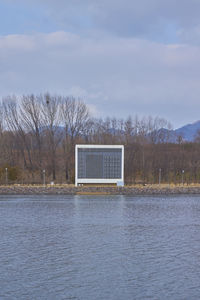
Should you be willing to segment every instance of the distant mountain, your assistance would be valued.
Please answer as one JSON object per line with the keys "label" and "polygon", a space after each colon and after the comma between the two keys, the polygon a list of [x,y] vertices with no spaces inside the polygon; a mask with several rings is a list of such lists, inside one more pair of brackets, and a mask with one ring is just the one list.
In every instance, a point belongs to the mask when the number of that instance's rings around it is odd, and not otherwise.
{"label": "distant mountain", "polygon": [[[161,128],[152,132],[148,134],[149,141],[151,141],[155,143],[167,143],[165,142],[173,143],[177,143],[181,140],[185,142],[193,142],[197,136],[200,131],[200,120],[190,124],[188,124],[184,126],[174,130],[169,130],[165,128]],[[54,129],[57,135],[63,136],[65,132],[65,128],[62,126],[55,126]],[[114,135],[115,133],[116,135],[120,133],[119,130],[113,129],[115,128],[110,128],[109,132]],[[44,126],[39,129],[42,131],[44,131],[48,128]],[[70,135],[71,133],[69,130],[68,134]]]}
{"label": "distant mountain", "polygon": [[165,128],[161,128],[160,130],[154,131],[147,136],[149,136],[149,140],[154,142],[155,143],[176,143],[177,141],[177,136],[175,132],[175,130],[169,130]]}
{"label": "distant mountain", "polygon": [[194,141],[198,133],[199,130],[200,132],[200,121],[199,121],[195,122],[196,123],[186,125],[178,129],[177,129],[173,131],[175,132],[177,136],[181,136],[182,137],[184,141],[190,142]]}
{"label": "distant mountain", "polygon": [[163,128],[159,129],[157,132],[157,141],[155,142],[165,142],[178,143],[180,139],[185,142],[193,142],[197,136],[200,131],[200,121],[197,121],[197,122],[190,124],[188,124],[175,130],[170,130]]}

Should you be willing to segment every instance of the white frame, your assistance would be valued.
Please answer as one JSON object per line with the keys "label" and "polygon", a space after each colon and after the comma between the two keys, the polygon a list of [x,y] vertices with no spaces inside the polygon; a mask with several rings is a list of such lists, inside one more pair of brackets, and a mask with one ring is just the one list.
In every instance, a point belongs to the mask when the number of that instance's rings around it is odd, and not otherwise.
{"label": "white frame", "polygon": [[[87,184],[85,183],[92,184],[116,184],[119,182],[121,182],[123,186],[124,184],[124,146],[122,145],[93,145],[89,144],[89,145],[85,144],[83,145],[81,144],[77,144],[75,147],[75,186],[77,186],[80,184]],[[113,179],[104,179],[86,178],[82,179],[78,178],[78,149],[81,148],[89,148],[93,149],[95,148],[99,149],[103,148],[110,149],[120,149],[122,150],[121,169],[121,178]]]}

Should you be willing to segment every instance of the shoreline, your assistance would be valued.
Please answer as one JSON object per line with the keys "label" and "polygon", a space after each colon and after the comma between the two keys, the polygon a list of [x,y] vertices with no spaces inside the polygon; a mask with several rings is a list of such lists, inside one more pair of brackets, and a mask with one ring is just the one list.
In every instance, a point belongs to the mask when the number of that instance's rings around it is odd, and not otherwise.
{"label": "shoreline", "polygon": [[0,186],[0,195],[96,195],[128,195],[132,196],[143,195],[170,195],[193,194],[200,194],[200,185],[192,186],[193,185],[187,186],[172,186],[166,185],[160,186],[156,185],[138,186],[113,187],[103,186],[90,186],[76,187],[73,185],[56,185],[52,186],[48,185],[44,187],[45,186],[13,185],[8,186]]}

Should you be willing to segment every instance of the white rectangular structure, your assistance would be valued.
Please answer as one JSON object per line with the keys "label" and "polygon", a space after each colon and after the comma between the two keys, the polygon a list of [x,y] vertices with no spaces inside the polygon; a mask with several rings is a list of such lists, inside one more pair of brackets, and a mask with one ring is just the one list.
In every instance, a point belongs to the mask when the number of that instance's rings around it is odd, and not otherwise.
{"label": "white rectangular structure", "polygon": [[119,187],[124,185],[124,145],[76,145],[75,150],[75,185],[84,184],[117,184]]}

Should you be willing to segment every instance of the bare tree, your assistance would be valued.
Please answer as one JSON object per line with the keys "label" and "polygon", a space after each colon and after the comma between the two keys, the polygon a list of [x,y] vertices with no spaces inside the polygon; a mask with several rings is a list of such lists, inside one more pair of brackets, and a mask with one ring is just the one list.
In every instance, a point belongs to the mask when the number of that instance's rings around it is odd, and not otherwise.
{"label": "bare tree", "polygon": [[169,132],[172,128],[171,124],[166,120],[166,119],[158,117],[152,118],[150,115],[147,120],[148,136],[151,143],[161,143],[168,142],[170,137],[170,132]]}
{"label": "bare tree", "polygon": [[87,132],[89,124],[91,124],[90,116],[88,108],[84,102],[78,99],[78,100],[72,97],[64,97],[66,98],[62,98],[62,118],[65,128],[65,139],[63,145],[65,160],[65,171],[66,181],[67,179],[68,181],[71,176],[70,171],[72,168],[72,164],[74,155],[74,151],[75,141],[79,138],[84,136]]}
{"label": "bare tree", "polygon": [[17,100],[15,96],[12,97],[8,97],[3,99],[3,103],[4,115],[7,128],[12,132],[12,135],[15,140],[17,146],[20,150],[24,162],[24,166],[31,171],[33,177],[33,171],[34,171],[32,158],[31,154],[30,141],[28,137],[21,121],[21,116],[18,109]]}
{"label": "bare tree", "polygon": [[44,126],[44,118],[42,118],[42,96],[36,96],[32,95],[27,95],[22,97],[20,108],[20,113],[21,119],[23,126],[30,135],[31,139],[31,143],[32,149],[34,156],[34,161],[37,167],[40,171],[41,177],[42,175],[42,171],[44,167],[43,160],[43,152],[42,154],[43,147],[43,143],[44,139],[43,137],[42,130]]}
{"label": "bare tree", "polygon": [[41,101],[41,112],[42,124],[44,124],[43,130],[43,134],[44,132],[46,138],[47,144],[46,152],[48,152],[50,159],[50,167],[52,175],[52,179],[55,180],[56,178],[56,151],[58,147],[61,142],[63,135],[63,133],[60,127],[61,121],[61,97],[59,96],[52,96],[48,93],[40,97]]}

